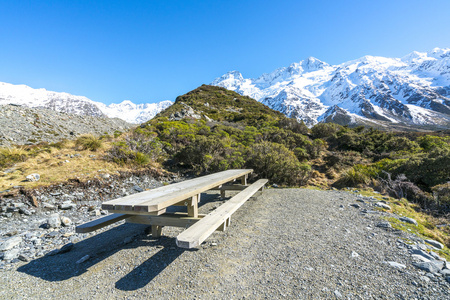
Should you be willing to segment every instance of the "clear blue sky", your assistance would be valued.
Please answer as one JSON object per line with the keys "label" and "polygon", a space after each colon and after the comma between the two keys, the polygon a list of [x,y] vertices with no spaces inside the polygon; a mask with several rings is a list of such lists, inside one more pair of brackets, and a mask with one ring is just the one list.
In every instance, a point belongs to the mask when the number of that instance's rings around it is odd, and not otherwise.
{"label": "clear blue sky", "polygon": [[145,1],[83,1],[69,0],[45,1],[0,0],[0,81],[80,95],[109,104],[128,99],[136,103],[171,100],[231,70],[238,70],[246,77],[254,77],[312,56],[331,64],[337,64],[367,55],[401,57],[413,51],[429,51],[435,47],[450,48],[450,0],[436,0],[383,0],[277,1],[252,0],[194,1],[149,0]]}

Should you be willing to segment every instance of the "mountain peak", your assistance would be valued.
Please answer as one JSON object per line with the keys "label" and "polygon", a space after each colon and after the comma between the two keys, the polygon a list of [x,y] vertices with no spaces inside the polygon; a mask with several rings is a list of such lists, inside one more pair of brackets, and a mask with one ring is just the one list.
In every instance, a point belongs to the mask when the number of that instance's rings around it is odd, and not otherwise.
{"label": "mountain peak", "polygon": [[301,64],[304,70],[310,72],[322,69],[325,67],[329,66],[328,64],[314,57],[310,56],[305,60],[302,61]]}

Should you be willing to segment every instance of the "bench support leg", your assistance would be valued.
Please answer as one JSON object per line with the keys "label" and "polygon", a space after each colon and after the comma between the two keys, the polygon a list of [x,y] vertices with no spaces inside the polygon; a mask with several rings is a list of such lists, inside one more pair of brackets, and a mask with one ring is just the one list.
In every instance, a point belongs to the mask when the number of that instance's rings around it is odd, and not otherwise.
{"label": "bench support leg", "polygon": [[241,184],[246,186],[247,184],[248,175],[247,174],[242,177],[241,178]]}
{"label": "bench support leg", "polygon": [[152,232],[152,237],[155,238],[160,238],[162,233],[162,226],[154,225],[151,226]]}
{"label": "bench support leg", "polygon": [[200,199],[200,195],[196,195],[191,198],[191,200],[187,203],[187,207],[188,215],[190,217],[198,218],[198,203]]}
{"label": "bench support leg", "polygon": [[225,190],[223,189],[220,190],[221,194],[221,198],[224,199],[226,195],[225,194]]}

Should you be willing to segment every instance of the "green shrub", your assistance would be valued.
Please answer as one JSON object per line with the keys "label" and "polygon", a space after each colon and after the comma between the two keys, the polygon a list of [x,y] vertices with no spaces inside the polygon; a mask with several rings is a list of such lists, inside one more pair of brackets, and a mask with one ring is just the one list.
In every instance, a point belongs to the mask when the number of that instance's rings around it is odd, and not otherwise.
{"label": "green shrub", "polygon": [[112,147],[108,150],[107,159],[120,164],[130,164],[145,165],[153,161],[161,160],[164,156],[163,145],[156,136],[156,133],[146,132],[133,132],[126,135],[121,141],[114,143]]}
{"label": "green shrub", "polygon": [[336,186],[341,187],[356,187],[360,185],[369,185],[372,181],[372,180],[378,176],[379,172],[377,168],[372,166],[357,164],[345,172],[341,178],[335,183]]}
{"label": "green shrub", "polygon": [[253,145],[249,148],[246,166],[254,169],[256,173],[262,178],[266,178],[275,183],[283,185],[293,185],[293,186],[305,184],[309,178],[311,169],[309,165],[300,163],[294,153],[282,145],[265,141]]}
{"label": "green shrub", "polygon": [[87,134],[81,136],[77,138],[75,142],[75,146],[77,150],[85,150],[96,151],[100,148],[102,147],[102,141],[91,134]]}
{"label": "green shrub", "polygon": [[450,181],[446,183],[434,186],[432,189],[434,199],[437,203],[438,206],[441,206],[446,208],[450,208]]}

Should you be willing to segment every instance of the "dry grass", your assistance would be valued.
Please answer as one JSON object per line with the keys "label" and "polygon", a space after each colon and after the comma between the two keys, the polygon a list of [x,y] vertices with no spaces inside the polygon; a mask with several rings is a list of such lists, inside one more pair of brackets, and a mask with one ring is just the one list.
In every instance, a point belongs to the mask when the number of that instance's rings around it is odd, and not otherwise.
{"label": "dry grass", "polygon": [[[114,163],[102,159],[106,151],[111,147],[110,143],[105,142],[102,148],[94,152],[87,150],[75,150],[76,146],[73,141],[67,143],[62,149],[50,148],[50,152],[45,151],[41,152],[34,157],[30,157],[24,162],[17,163],[13,166],[14,171],[10,173],[0,173],[0,191],[9,189],[14,186],[23,186],[28,188],[53,184],[59,182],[63,182],[69,179],[77,178],[83,181],[92,178],[97,177],[102,173],[106,173],[113,174],[119,171],[130,171],[132,168],[125,166],[120,166]],[[26,176],[37,172],[40,176],[39,182],[29,182],[25,181]]]}

